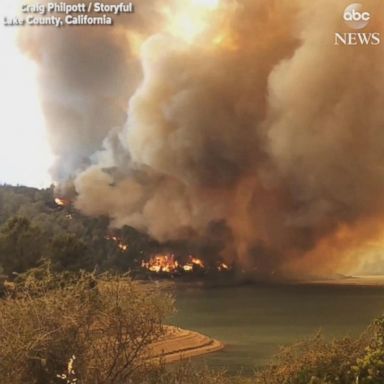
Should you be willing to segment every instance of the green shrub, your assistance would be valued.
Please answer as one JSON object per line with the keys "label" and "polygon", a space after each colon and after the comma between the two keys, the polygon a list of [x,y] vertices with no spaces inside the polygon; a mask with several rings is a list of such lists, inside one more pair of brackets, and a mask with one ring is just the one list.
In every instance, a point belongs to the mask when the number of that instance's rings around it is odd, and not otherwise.
{"label": "green shrub", "polygon": [[346,338],[329,342],[325,341],[320,333],[311,339],[283,348],[270,364],[258,372],[255,379],[255,383],[260,384],[375,384],[384,383],[384,318],[379,318],[358,338]]}
{"label": "green shrub", "polygon": [[361,384],[377,384],[384,383],[384,315],[378,319],[375,320],[371,327],[373,335],[368,346],[365,348],[363,356],[357,359],[356,365],[352,367],[354,373],[356,377],[356,383]]}

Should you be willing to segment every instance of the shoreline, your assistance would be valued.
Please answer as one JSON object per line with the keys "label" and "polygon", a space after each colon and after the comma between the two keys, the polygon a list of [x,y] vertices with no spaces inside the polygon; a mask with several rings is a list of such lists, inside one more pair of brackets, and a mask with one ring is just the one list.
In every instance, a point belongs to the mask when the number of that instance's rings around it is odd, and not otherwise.
{"label": "shoreline", "polygon": [[318,285],[327,286],[325,285],[334,286],[342,286],[365,287],[384,287],[384,276],[380,275],[366,275],[362,276],[348,276],[332,279],[317,279],[306,281],[301,282],[301,285]]}
{"label": "shoreline", "polygon": [[173,363],[183,360],[201,356],[222,350],[224,348],[224,344],[217,340],[197,332],[172,326],[166,326],[166,334],[163,338],[156,342],[151,344],[150,350],[150,360],[155,361],[162,361],[167,364]]}

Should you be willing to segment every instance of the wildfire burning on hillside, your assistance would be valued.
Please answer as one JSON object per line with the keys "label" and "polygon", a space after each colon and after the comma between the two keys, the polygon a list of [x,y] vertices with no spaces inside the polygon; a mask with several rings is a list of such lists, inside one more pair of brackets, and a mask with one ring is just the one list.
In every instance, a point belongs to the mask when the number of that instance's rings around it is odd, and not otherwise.
{"label": "wildfire burning on hillside", "polygon": [[122,240],[122,239],[115,235],[106,235],[105,238],[107,240],[113,241],[116,245],[121,251],[125,252],[128,250],[129,246],[129,245]]}
{"label": "wildfire burning on hillside", "polygon": [[[165,254],[159,254],[154,256],[148,261],[142,261],[141,267],[151,272],[157,273],[174,274],[182,273],[203,272],[210,272],[210,270],[201,259],[191,256],[189,256],[185,262],[178,261],[174,255],[170,253]],[[229,271],[232,269],[224,263],[218,263],[216,270],[220,272]]]}
{"label": "wildfire burning on hillside", "polygon": [[[347,2],[288,0],[184,0],[143,0],[135,15],[120,16],[113,28],[70,28],[63,30],[24,29],[22,44],[39,65],[42,100],[57,161],[52,175],[64,191],[69,184],[77,190],[76,207],[87,215],[109,215],[114,229],[127,225],[146,233],[160,243],[184,243],[205,261],[201,268],[209,261],[224,271],[232,263],[241,264],[242,268],[264,276],[283,276],[348,271],[363,261],[372,244],[383,244],[384,188],[384,113],[384,51],[376,47],[334,47],[334,32],[346,28],[342,16]],[[198,263],[187,260],[181,265],[169,255],[161,255],[149,262],[147,268],[163,270],[199,267]],[[366,0],[364,7],[383,13],[384,4]],[[384,32],[382,17],[367,27]]]}
{"label": "wildfire burning on hillside", "polygon": [[61,198],[57,197],[54,200],[57,206],[64,207],[70,204],[70,202],[66,199]]}
{"label": "wildfire burning on hillside", "polygon": [[170,273],[175,272],[179,270],[179,264],[175,259],[174,255],[170,254],[168,255],[159,255],[155,256],[150,260],[147,262],[143,261],[142,263],[142,267],[148,269],[149,271],[158,273],[161,272],[165,272]]}

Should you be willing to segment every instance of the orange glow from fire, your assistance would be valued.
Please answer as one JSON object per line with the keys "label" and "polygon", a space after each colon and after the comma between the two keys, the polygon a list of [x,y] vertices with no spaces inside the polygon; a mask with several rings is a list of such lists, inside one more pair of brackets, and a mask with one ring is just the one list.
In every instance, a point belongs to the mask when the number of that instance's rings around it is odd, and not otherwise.
{"label": "orange glow from fire", "polygon": [[124,241],[120,238],[114,235],[107,235],[106,234],[105,239],[108,240],[115,242],[117,246],[121,251],[125,252],[127,251],[129,247],[128,244],[124,243]]}
{"label": "orange glow from fire", "polygon": [[128,250],[128,246],[125,244],[118,244],[118,247],[123,251],[127,251]]}
{"label": "orange glow from fire", "polygon": [[142,267],[148,269],[149,271],[158,273],[161,272],[171,273],[177,271],[179,267],[179,263],[175,260],[175,258],[173,254],[161,254],[153,257],[147,262],[142,261]]}
{"label": "orange glow from fire", "polygon": [[201,259],[191,256],[189,257],[189,261],[184,264],[176,260],[174,254],[159,254],[152,257],[148,262],[142,261],[141,267],[146,269],[152,272],[159,273],[161,272],[166,273],[173,273],[182,271],[187,272],[191,272],[196,269],[194,268],[205,269],[205,264]]}
{"label": "orange glow from fire", "polygon": [[218,271],[229,271],[230,269],[230,268],[227,264],[223,263],[220,263],[218,267]]}
{"label": "orange glow from fire", "polygon": [[64,199],[56,197],[54,200],[56,204],[57,205],[62,207],[66,206],[67,202]]}
{"label": "orange glow from fire", "polygon": [[199,259],[194,257],[191,257],[191,263],[196,266],[199,266],[201,268],[205,268],[205,266],[202,260]]}
{"label": "orange glow from fire", "polygon": [[193,265],[189,264],[187,264],[183,266],[183,270],[186,272],[190,272],[193,271]]}
{"label": "orange glow from fire", "polygon": [[196,266],[197,267],[203,269],[205,268],[203,261],[195,257],[191,256],[189,257],[190,261],[186,264],[182,266],[182,267],[185,272],[192,272]]}

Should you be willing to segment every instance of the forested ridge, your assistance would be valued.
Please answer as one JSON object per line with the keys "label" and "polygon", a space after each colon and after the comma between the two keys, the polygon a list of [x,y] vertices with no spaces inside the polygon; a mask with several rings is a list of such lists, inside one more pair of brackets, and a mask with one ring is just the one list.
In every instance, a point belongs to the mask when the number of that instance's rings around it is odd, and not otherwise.
{"label": "forested ridge", "polygon": [[157,249],[158,244],[145,235],[129,227],[124,227],[120,229],[111,229],[109,219],[105,217],[90,218],[83,215],[71,204],[61,205],[55,202],[54,187],[41,190],[27,187],[2,185],[0,189],[0,274],[9,275],[15,272],[20,273],[38,265],[43,261],[50,261],[56,270],[74,270],[83,269],[104,271],[105,270],[123,272],[127,271],[140,265],[142,259],[148,256]]}

